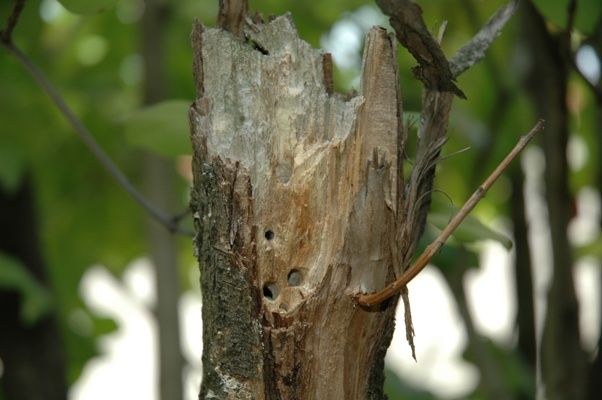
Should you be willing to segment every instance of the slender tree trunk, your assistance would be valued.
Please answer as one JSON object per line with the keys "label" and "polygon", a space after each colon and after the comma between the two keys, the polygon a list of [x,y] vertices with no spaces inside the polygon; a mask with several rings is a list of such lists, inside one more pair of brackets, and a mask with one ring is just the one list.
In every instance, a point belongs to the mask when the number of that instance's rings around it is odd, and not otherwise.
{"label": "slender tree trunk", "polygon": [[568,186],[568,166],[566,156],[566,150],[568,138],[568,111],[566,103],[568,72],[568,65],[564,56],[567,44],[558,37],[554,37],[547,29],[545,22],[530,2],[524,2],[523,16],[525,36],[532,59],[532,63],[528,80],[528,88],[538,114],[546,120],[546,129],[542,137],[542,146],[546,161],[545,180],[547,205],[552,246],[553,264],[552,280],[548,295],[547,308],[541,345],[541,367],[547,398],[551,400],[562,399],[573,400],[584,399],[586,382],[585,356],[580,343],[579,310],[575,289],[573,274],[573,258],[567,235],[567,227],[570,220],[570,210],[571,196]]}
{"label": "slender tree trunk", "polygon": [[[161,400],[183,399],[183,383],[182,376],[184,361],[181,350],[178,305],[181,291],[175,239],[173,235],[162,226],[153,221],[149,221],[149,246],[155,274],[157,301],[155,309],[155,316],[157,324],[158,342],[159,391]],[[164,33],[170,10],[167,1],[157,0],[147,0],[141,28],[145,77],[143,89],[143,100],[145,104],[152,104],[165,99],[167,94],[167,74],[165,68],[166,54]],[[145,176],[148,198],[155,204],[165,210],[174,209],[175,199],[175,168],[169,161],[150,153],[144,154]]]}
{"label": "slender tree trunk", "polygon": [[[602,379],[599,379],[602,375],[602,316],[600,320],[598,344],[598,351],[594,359],[590,365],[588,389],[588,400],[598,399],[602,397]],[[596,125],[598,129],[598,132],[602,132],[602,98],[598,98],[596,103],[597,111]],[[597,178],[598,190],[602,195],[602,163],[599,159]],[[597,39],[598,47],[597,51],[602,51],[602,22],[601,20]],[[598,154],[602,154],[602,139],[598,134],[597,139],[597,146]],[[602,290],[598,296],[598,300],[600,312],[602,313]],[[599,284],[602,288],[602,273],[599,276]],[[599,84],[600,91],[602,94],[602,84]],[[599,224],[602,225],[602,219]]]}
{"label": "slender tree trunk", "polygon": [[528,226],[526,215],[524,193],[524,177],[523,172],[520,168],[516,168],[512,171],[511,178],[512,188],[511,209],[513,225],[513,234],[515,241],[515,256],[514,263],[517,305],[517,314],[516,321],[518,329],[518,350],[531,370],[535,372],[536,364],[535,310],[534,306],[531,255],[528,238]]}
{"label": "slender tree trunk", "polygon": [[[17,291],[2,289],[0,293],[0,314],[2,318],[2,326],[0,330],[0,355],[3,365],[3,373],[0,381],[3,399],[10,400],[63,400],[67,398],[66,366],[63,342],[55,313],[53,311],[31,325],[22,320],[21,311],[24,302]],[[48,287],[48,278],[39,243],[37,220],[34,209],[34,197],[31,178],[28,174],[23,180],[20,187],[13,193],[8,193],[0,187],[0,252],[19,260],[31,275],[44,287]]]}
{"label": "slender tree trunk", "polygon": [[445,279],[448,284],[456,303],[459,313],[462,318],[466,330],[467,340],[467,349],[471,354],[475,364],[478,368],[481,375],[479,384],[479,388],[485,398],[489,400],[504,400],[515,399],[514,394],[511,387],[504,382],[504,374],[499,362],[490,350],[485,338],[476,329],[470,310],[464,287],[464,278],[466,270],[470,267],[469,263],[470,258],[467,250],[460,248],[457,251],[456,264],[445,275]]}
{"label": "slender tree trunk", "polygon": [[383,359],[393,334],[396,298],[370,310],[358,307],[351,296],[361,291],[376,291],[394,278],[395,212],[400,206],[397,197],[397,153],[402,134],[394,40],[383,29],[375,28],[368,35],[365,48],[360,95],[347,99],[332,93],[329,59],[299,39],[288,16],[244,28],[248,40],[242,41],[228,32],[196,25],[193,31],[194,63],[198,94],[190,112],[194,156],[192,205],[197,229],[196,247],[199,255],[203,301],[203,380],[200,399],[383,399]]}
{"label": "slender tree trunk", "polygon": [[[599,322],[598,352],[590,365],[588,391],[588,400],[593,400],[602,398],[602,373],[602,314]],[[598,132],[602,132],[602,81],[599,80],[596,86],[597,88],[595,94],[597,111],[596,116],[596,124]],[[597,134],[596,139],[598,156],[597,177],[597,186],[600,194],[602,195],[602,156],[602,137]],[[599,57],[602,53],[602,17],[598,22],[597,26],[589,44],[593,46]],[[601,315],[602,313],[602,289],[598,295],[599,308]],[[602,287],[602,274],[599,274],[599,281],[600,287]],[[602,227],[602,220],[599,222]]]}

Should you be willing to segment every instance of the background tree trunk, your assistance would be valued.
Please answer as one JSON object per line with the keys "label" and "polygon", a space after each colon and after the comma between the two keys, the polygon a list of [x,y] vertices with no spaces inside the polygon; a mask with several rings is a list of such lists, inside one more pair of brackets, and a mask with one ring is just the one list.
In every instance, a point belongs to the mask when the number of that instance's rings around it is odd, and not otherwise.
{"label": "background tree trunk", "polygon": [[[183,399],[183,381],[182,377],[184,362],[180,342],[180,325],[178,305],[181,293],[175,236],[154,220],[148,220],[148,228],[149,236],[148,240],[152,264],[154,269],[156,286],[157,300],[154,311],[157,329],[159,392],[161,400]],[[171,10],[169,3],[161,0],[147,0],[144,15],[141,21],[141,35],[145,77],[143,89],[143,103],[149,105],[164,100],[168,97],[168,87],[166,65],[166,60],[165,33]],[[146,186],[146,196],[156,205],[165,210],[174,209],[176,203],[175,186],[175,174],[172,162],[147,151],[144,155],[144,175]]]}
{"label": "background tree trunk", "polygon": [[529,51],[534,55],[526,80],[526,85],[538,114],[545,118],[547,127],[542,137],[542,147],[546,162],[545,177],[546,197],[552,249],[552,279],[549,290],[547,307],[540,348],[541,370],[547,398],[551,400],[560,399],[583,399],[586,392],[586,356],[581,346],[579,320],[579,306],[576,294],[573,273],[573,255],[567,232],[568,225],[571,218],[570,212],[572,199],[568,183],[569,169],[566,155],[569,132],[569,114],[566,102],[567,96],[569,65],[565,57],[569,44],[563,41],[564,36],[553,36],[547,29],[545,21],[530,2],[525,2],[523,10],[523,29]]}
{"label": "background tree trunk", "polygon": [[[3,287],[0,291],[0,315],[2,315],[2,327],[0,331],[0,355],[3,365],[1,384],[3,398],[10,400],[35,400],[39,399],[62,400],[67,398],[66,359],[58,321],[54,310],[29,325],[22,317],[23,299],[18,291]],[[38,235],[37,219],[34,207],[35,199],[30,175],[26,174],[16,192],[10,193],[0,186],[0,225],[5,228],[0,231],[0,252],[19,260],[36,281],[45,288],[49,288],[49,279],[42,253]]]}
{"label": "background tree trunk", "polygon": [[398,199],[398,144],[403,138],[394,41],[382,28],[374,28],[368,35],[365,47],[360,95],[347,99],[332,93],[329,59],[298,38],[289,16],[245,27],[246,42],[221,29],[205,29],[198,23],[193,30],[194,63],[198,94],[190,112],[194,156],[192,205],[197,229],[196,248],[199,254],[203,300],[203,380],[200,398],[239,399],[383,399],[384,357],[393,333],[396,298],[370,310],[357,307],[351,295],[378,290],[394,278],[395,214],[401,205]]}

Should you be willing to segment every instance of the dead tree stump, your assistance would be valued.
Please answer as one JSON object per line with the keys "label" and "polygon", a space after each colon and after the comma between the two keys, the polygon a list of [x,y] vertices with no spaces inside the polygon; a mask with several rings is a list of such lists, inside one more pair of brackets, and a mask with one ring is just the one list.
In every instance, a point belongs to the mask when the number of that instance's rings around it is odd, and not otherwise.
{"label": "dead tree stump", "polygon": [[355,293],[377,291],[394,279],[399,251],[396,240],[396,214],[402,205],[398,193],[403,186],[399,154],[404,137],[394,38],[381,28],[372,28],[366,40],[359,94],[349,99],[333,92],[330,59],[300,39],[288,15],[267,23],[245,24],[243,40],[222,29],[206,29],[198,23],[193,30],[194,63],[198,97],[189,111],[192,131],[194,184],[192,202],[197,231],[196,244],[200,262],[203,303],[203,380],[200,399],[383,399],[384,357],[393,333],[396,297],[373,309],[358,308],[352,297]]}

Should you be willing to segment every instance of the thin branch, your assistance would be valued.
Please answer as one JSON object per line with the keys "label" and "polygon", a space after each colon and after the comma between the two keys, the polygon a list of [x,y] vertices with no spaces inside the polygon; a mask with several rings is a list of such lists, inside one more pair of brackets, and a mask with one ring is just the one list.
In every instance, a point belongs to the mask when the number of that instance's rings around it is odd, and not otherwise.
{"label": "thin branch", "polygon": [[567,22],[566,35],[567,43],[570,49],[570,39],[574,29],[575,19],[577,7],[577,0],[570,0],[570,1],[567,8]]}
{"label": "thin branch", "polygon": [[422,10],[419,5],[410,0],[376,0],[377,4],[383,13],[389,17],[389,22],[394,29],[398,40],[415,58],[419,65],[412,69],[413,74],[424,84],[425,88],[441,92],[450,92],[462,98],[466,98],[463,92],[455,85],[449,64],[439,44],[429,31],[422,17]]}
{"label": "thin branch", "polygon": [[114,163],[103,149],[99,145],[89,131],[69,107],[63,98],[48,80],[39,68],[23,53],[16,47],[12,43],[0,42],[0,45],[9,51],[21,64],[33,78],[41,88],[51,99],[57,108],[69,122],[83,142],[109,173],[118,183],[150,216],[163,225],[170,231],[188,236],[193,236],[193,232],[178,225],[176,220],[155,207],[130,183],[128,179]]}
{"label": "thin branch", "polygon": [[8,19],[6,28],[0,31],[0,41],[3,43],[8,44],[12,43],[12,34],[18,22],[20,16],[25,4],[25,0],[16,0],[11,14]]}
{"label": "thin branch", "polygon": [[384,289],[379,292],[372,294],[360,294],[355,296],[358,303],[363,306],[371,307],[379,304],[400,292],[414,277],[418,275],[461,223],[477,204],[485,195],[487,191],[519,153],[521,152],[530,141],[544,126],[543,120],[540,120],[525,136],[521,137],[517,144],[513,149],[476,191],[473,194],[434,241],[430,244],[410,268],[406,270],[402,276]]}
{"label": "thin branch", "polygon": [[187,207],[182,211],[172,216],[172,221],[174,224],[178,224],[185,218],[192,213],[190,207]]}
{"label": "thin branch", "polygon": [[498,37],[506,23],[507,23],[518,7],[518,0],[513,0],[503,7],[497,10],[496,12],[470,41],[456,52],[449,62],[451,71],[453,78],[456,78],[468,69],[485,57],[486,52],[496,38]]}

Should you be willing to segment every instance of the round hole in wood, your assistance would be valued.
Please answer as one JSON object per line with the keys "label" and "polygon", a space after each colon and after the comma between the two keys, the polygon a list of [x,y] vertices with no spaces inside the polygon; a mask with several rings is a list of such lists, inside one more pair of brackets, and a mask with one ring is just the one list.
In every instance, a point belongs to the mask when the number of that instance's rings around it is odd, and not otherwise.
{"label": "round hole in wood", "polygon": [[303,280],[303,275],[301,271],[297,269],[292,269],[288,274],[288,275],[287,279],[289,286],[298,286],[302,284]]}
{"label": "round hole in wood", "polygon": [[264,234],[265,238],[268,240],[272,240],[274,237],[275,236],[273,231],[271,230],[266,230]]}
{"label": "round hole in wood", "polygon": [[273,300],[277,298],[279,293],[279,290],[276,284],[272,282],[268,283],[266,283],[263,287],[263,295],[266,299],[271,300]]}

